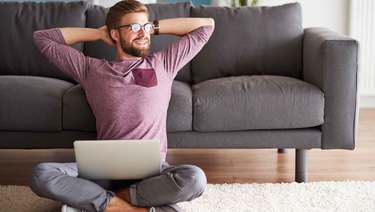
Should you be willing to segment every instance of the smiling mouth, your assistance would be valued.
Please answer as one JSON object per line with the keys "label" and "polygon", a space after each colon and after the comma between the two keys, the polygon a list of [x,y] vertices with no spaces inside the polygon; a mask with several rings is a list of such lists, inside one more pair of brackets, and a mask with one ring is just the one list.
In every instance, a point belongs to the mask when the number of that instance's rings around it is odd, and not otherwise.
{"label": "smiling mouth", "polygon": [[147,45],[149,43],[148,40],[149,39],[138,39],[134,41],[135,44],[140,45]]}

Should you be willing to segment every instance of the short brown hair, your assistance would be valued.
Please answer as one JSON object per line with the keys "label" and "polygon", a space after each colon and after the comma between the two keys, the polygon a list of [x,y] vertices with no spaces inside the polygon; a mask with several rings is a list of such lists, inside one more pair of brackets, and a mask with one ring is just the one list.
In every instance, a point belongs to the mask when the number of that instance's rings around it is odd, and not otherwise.
{"label": "short brown hair", "polygon": [[106,24],[109,31],[113,29],[119,25],[122,17],[127,14],[129,13],[138,12],[143,12],[147,14],[148,16],[148,11],[146,6],[140,2],[136,0],[123,0],[110,7],[108,14],[107,12],[106,20]]}

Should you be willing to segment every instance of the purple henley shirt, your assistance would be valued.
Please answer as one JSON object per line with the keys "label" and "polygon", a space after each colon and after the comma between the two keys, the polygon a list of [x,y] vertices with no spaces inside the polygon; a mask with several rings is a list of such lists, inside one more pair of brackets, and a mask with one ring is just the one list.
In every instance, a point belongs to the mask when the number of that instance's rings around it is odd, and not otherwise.
{"label": "purple henley shirt", "polygon": [[109,61],[86,56],[81,52],[66,44],[61,31],[57,28],[35,31],[33,35],[35,44],[46,58],[57,67],[80,83],[85,91],[86,98],[96,118],[97,139],[104,140],[127,139],[158,139],[160,143],[161,159],[165,161],[167,152],[167,136],[166,125],[167,111],[171,95],[171,86],[177,72],[197,54],[207,42],[215,27],[207,25],[199,28],[185,35],[162,50],[151,54],[143,59],[125,59],[121,61]]}

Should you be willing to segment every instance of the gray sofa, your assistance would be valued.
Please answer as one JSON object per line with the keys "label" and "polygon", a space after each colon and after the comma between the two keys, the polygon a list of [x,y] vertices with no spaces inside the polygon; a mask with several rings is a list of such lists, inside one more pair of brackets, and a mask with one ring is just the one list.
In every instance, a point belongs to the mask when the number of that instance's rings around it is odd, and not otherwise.
{"label": "gray sofa", "polygon": [[[173,84],[171,101],[169,106],[167,122],[168,142],[170,148],[261,148],[296,149],[296,181],[302,182],[307,180],[306,165],[306,150],[314,148],[325,149],[354,149],[358,108],[357,103],[358,51],[358,41],[323,28],[312,28],[306,29],[302,28],[301,7],[298,2],[274,7],[245,7],[237,8],[193,6],[188,2],[175,4],[153,4],[147,5],[150,11],[150,20],[177,17],[211,17],[215,19],[216,28],[208,43],[192,61],[180,70]],[[84,27],[98,27],[104,24],[107,9],[87,2],[72,2],[68,3],[56,2],[45,3],[25,2],[0,2],[0,21],[2,28],[0,35],[0,149],[71,148],[75,139],[96,139],[95,118],[85,98],[85,92],[79,84],[52,65],[39,52],[32,42],[32,32],[38,29],[69,26]],[[115,55],[114,49],[98,41],[73,46],[89,56],[111,60]],[[152,51],[159,50],[179,38],[169,35],[161,35],[152,37]]]}

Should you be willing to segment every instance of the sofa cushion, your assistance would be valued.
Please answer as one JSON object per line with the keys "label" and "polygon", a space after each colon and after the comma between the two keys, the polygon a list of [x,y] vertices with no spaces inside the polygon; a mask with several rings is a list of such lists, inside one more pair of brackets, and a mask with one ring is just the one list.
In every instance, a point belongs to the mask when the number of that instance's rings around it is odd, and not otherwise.
{"label": "sofa cushion", "polygon": [[192,17],[211,17],[215,19],[215,31],[206,45],[202,50],[192,61],[192,72],[193,82],[196,83],[210,79],[229,76],[248,75],[279,75],[301,78],[302,42],[303,31],[301,13],[301,8],[299,3],[292,3],[279,6],[269,7],[240,7],[236,8],[222,7],[203,7],[203,6],[192,8]]}
{"label": "sofa cushion", "polygon": [[62,99],[63,103],[63,130],[75,130],[88,131],[95,132],[96,130],[95,117],[86,99],[85,92],[81,85],[79,84],[72,87],[65,92]]}
{"label": "sofa cushion", "polygon": [[[115,48],[112,47],[108,45],[101,41],[97,41],[93,42],[85,42],[84,45],[84,51],[83,51],[85,55],[101,59],[112,60],[116,59],[115,58],[116,54]],[[106,15],[108,11],[108,9],[98,5],[92,5],[92,7],[88,8],[87,13],[86,27],[93,28],[97,28],[103,26],[105,23]]]}
{"label": "sofa cushion", "polygon": [[223,78],[208,80],[197,84],[193,86],[193,129],[197,131],[220,131],[241,130],[264,129],[288,129],[314,127],[320,125],[324,122],[324,96],[321,90],[315,86],[295,78],[280,76],[255,75],[251,76],[240,76]]}
{"label": "sofa cushion", "polygon": [[172,85],[171,95],[171,99],[169,103],[167,118],[167,132],[188,131],[192,131],[192,92],[191,87],[189,84],[175,80]]}
{"label": "sofa cushion", "polygon": [[[63,130],[75,130],[91,132],[96,131],[95,117],[86,99],[85,93],[81,85],[77,85],[72,87],[66,91],[63,97]],[[191,87],[186,83],[178,81],[174,81],[172,86],[171,95],[171,99],[169,104],[167,120],[167,132],[187,131],[192,130],[192,94]]]}
{"label": "sofa cushion", "polygon": [[[52,77],[76,82],[71,77],[59,70],[49,62],[45,57],[41,55],[39,51],[35,46],[33,41],[32,32],[36,30],[57,27],[85,27],[85,12],[88,6],[88,2],[70,2],[66,3],[60,2],[46,2],[42,3],[32,2],[0,2],[0,25],[3,29],[0,35],[0,56],[1,60],[0,67],[0,75],[28,75]],[[82,50],[82,43],[74,46],[77,50]]]}
{"label": "sofa cushion", "polygon": [[11,76],[5,75],[0,77],[0,126],[0,130],[7,130],[40,131],[60,131],[62,128],[62,124],[61,113],[62,115],[61,100],[64,92],[69,88],[73,86],[73,84],[62,80],[52,78],[29,76]]}
{"label": "sofa cushion", "polygon": [[[184,3],[168,4],[163,3],[151,4],[146,4],[149,11],[149,20],[161,19],[179,17],[189,17],[191,4],[190,2],[182,2]],[[102,59],[111,60],[115,59],[115,49],[112,47],[107,45],[100,41],[95,42],[89,42],[85,43],[84,53],[89,56]],[[88,9],[87,16],[87,27],[96,28],[104,25],[107,13],[109,8],[105,8],[101,6],[95,5]],[[180,38],[178,36],[170,35],[160,35],[156,36],[151,36],[151,52],[155,52],[160,50],[164,48],[169,44],[175,41]],[[176,79],[182,81],[187,82],[191,82],[190,63],[188,63],[177,73]]]}

